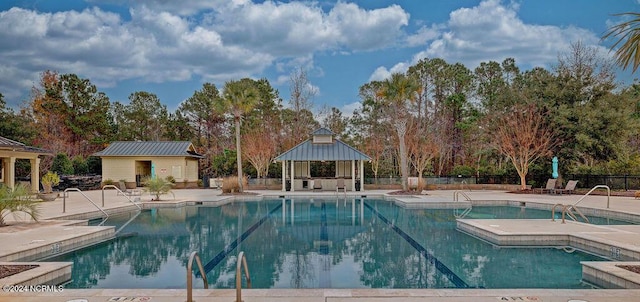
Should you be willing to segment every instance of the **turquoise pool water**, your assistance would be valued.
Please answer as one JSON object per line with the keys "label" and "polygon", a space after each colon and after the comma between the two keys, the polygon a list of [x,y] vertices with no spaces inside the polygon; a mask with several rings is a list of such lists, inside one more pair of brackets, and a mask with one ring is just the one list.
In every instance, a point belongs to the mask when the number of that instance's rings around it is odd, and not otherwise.
{"label": "turquoise pool water", "polygon": [[[234,288],[236,255],[245,250],[254,288],[583,288],[580,261],[603,260],[599,257],[579,252],[570,253],[554,248],[499,248],[457,231],[454,213],[451,209],[422,210],[404,209],[388,201],[371,199],[321,200],[286,199],[231,203],[220,207],[198,206],[156,209],[142,212],[123,228],[118,239],[68,254],[55,260],[74,262],[72,279],[66,288],[184,288],[186,284],[186,264],[191,251],[198,251],[207,271],[210,288]],[[550,212],[518,207],[475,207],[467,218],[550,218]],[[119,226],[128,221],[130,216],[110,217],[106,224]],[[195,287],[202,287],[201,280],[194,280]]]}

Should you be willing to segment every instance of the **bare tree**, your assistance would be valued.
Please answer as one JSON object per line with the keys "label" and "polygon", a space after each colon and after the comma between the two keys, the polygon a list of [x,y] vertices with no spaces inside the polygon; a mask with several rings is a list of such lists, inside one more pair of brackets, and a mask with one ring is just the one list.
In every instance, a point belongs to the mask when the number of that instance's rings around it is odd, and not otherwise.
{"label": "bare tree", "polygon": [[509,109],[500,116],[494,120],[495,129],[493,133],[497,150],[508,158],[512,162],[520,177],[522,190],[526,189],[526,177],[530,165],[539,158],[550,154],[552,148],[557,142],[554,137],[553,129],[546,123],[544,114],[533,104],[518,104]]}
{"label": "bare tree", "polygon": [[242,145],[243,143],[242,151],[244,155],[257,171],[257,178],[266,177],[268,170],[270,164],[275,157],[277,147],[275,138],[270,136],[270,132],[264,128],[258,128],[246,133]]}
{"label": "bare tree", "polygon": [[290,76],[290,90],[291,96],[290,101],[291,109],[294,113],[294,116],[292,133],[294,140],[294,144],[301,142],[308,133],[302,130],[308,125],[312,124],[313,120],[309,120],[309,116],[301,113],[305,111],[311,112],[313,106],[311,99],[316,95],[317,91],[308,80],[307,73],[301,66],[293,71]]}

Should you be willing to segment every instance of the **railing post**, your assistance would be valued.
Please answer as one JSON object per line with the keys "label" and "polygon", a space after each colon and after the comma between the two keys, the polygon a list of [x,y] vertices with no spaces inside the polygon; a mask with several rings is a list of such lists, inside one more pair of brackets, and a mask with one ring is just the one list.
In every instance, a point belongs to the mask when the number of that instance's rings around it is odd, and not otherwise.
{"label": "railing post", "polygon": [[193,251],[190,256],[188,261],[187,268],[187,302],[193,302],[192,293],[193,287],[192,274],[192,270],[193,260],[195,259],[197,264],[204,283],[204,288],[208,290],[208,283],[205,272],[197,252]]}

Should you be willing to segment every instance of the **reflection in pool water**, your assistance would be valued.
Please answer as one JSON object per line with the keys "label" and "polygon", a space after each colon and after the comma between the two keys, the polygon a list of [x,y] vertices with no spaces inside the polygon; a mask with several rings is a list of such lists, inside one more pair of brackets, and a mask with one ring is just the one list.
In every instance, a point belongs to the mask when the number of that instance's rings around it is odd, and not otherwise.
{"label": "reflection in pool water", "polygon": [[[143,212],[122,230],[118,239],[59,257],[57,261],[74,261],[72,281],[67,288],[184,288],[186,284],[186,263],[191,251],[197,251],[206,267],[210,288],[234,288],[236,255],[245,250],[254,288],[460,288],[469,287],[492,288],[582,288],[580,261],[603,259],[580,252],[568,253],[556,248],[499,248],[457,231],[453,209],[408,210],[383,200],[341,198],[337,200],[282,199],[253,202],[235,202],[220,207],[194,206],[175,208],[161,208]],[[549,218],[549,212],[515,207],[480,207],[470,213],[468,218]],[[106,224],[123,225],[131,216],[110,217]],[[194,286],[203,286],[198,280]]]}

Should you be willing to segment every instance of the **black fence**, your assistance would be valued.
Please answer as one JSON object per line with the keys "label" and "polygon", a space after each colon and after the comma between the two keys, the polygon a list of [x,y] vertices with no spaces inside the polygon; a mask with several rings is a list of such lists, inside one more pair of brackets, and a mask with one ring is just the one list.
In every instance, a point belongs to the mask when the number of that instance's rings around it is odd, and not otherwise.
{"label": "black fence", "polygon": [[[589,189],[597,185],[607,185],[613,190],[640,190],[640,175],[599,175],[577,174],[562,175],[563,187],[568,180],[578,180],[577,187]],[[490,175],[468,176],[456,176],[424,176],[423,178],[427,184],[520,184],[520,177],[516,175]],[[549,175],[528,175],[526,179],[528,184],[533,188],[545,187],[547,180],[552,177]],[[380,177],[376,179],[370,178],[365,178],[365,184],[376,184],[380,185],[397,184],[401,183],[400,177]]]}

